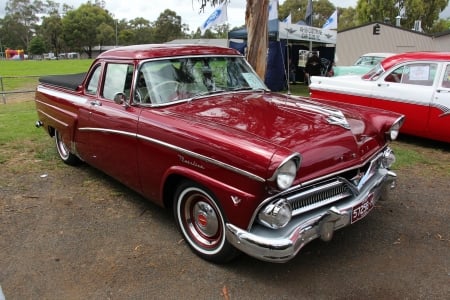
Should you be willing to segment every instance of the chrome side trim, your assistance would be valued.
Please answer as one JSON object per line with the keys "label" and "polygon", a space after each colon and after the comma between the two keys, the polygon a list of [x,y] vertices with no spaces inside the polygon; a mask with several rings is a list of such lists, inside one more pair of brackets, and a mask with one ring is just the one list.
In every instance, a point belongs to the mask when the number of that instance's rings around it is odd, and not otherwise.
{"label": "chrome side trim", "polygon": [[51,119],[61,125],[65,127],[67,127],[70,125],[50,115],[39,109],[38,112],[44,115],[50,119]]}
{"label": "chrome side trim", "polygon": [[48,88],[41,85],[38,85],[37,90],[39,92],[44,93],[51,96],[59,98],[63,98],[63,99],[73,103],[83,104],[87,102],[87,99],[84,97],[65,92],[60,91],[53,89]]}
{"label": "chrome side trim", "polygon": [[142,140],[168,148],[174,151],[182,153],[203,161],[210,163],[238,174],[260,182],[267,182],[264,178],[247,171],[241,169],[220,161],[203,155],[159,140],[142,135],[128,132],[103,128],[84,127],[78,129],[81,131],[91,131],[111,133],[133,137]]}
{"label": "chrome side trim", "polygon": [[125,136],[137,138],[137,134],[125,131],[116,130],[104,128],[86,127],[83,127],[78,129],[78,130],[83,131],[102,132],[107,133],[112,133]]}
{"label": "chrome side trim", "polygon": [[141,135],[137,135],[138,138],[170,149],[176,151],[180,152],[203,161],[210,163],[228,170],[241,175],[260,182],[264,182],[267,181],[263,178],[247,171],[241,169],[220,161],[203,155],[171,144],[158,140]]}

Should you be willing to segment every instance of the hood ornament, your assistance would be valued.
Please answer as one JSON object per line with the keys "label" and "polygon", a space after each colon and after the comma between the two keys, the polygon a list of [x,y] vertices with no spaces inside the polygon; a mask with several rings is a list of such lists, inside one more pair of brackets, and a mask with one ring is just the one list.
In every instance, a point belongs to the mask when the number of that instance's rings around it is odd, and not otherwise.
{"label": "hood ornament", "polygon": [[337,125],[349,130],[350,126],[344,114],[340,110],[311,104],[303,103],[298,103],[297,105],[305,109],[306,109],[325,115],[328,123],[333,125]]}

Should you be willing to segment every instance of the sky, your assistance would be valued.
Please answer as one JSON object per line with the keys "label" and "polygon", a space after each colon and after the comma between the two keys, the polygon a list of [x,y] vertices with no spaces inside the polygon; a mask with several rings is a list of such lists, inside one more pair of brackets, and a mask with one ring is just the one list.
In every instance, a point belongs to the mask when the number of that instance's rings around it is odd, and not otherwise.
{"label": "sky", "polygon": [[[182,23],[188,24],[190,31],[195,31],[209,16],[213,12],[214,8],[208,6],[203,13],[199,13],[200,2],[197,0],[134,0],[129,2],[121,0],[105,0],[105,8],[116,18],[130,20],[138,17],[142,17],[152,22],[156,20],[165,9],[169,9],[176,12],[182,19]],[[228,17],[228,22],[231,28],[245,24],[245,14],[246,0],[232,0],[228,5],[227,13]],[[330,0],[336,7],[356,7],[357,0]],[[87,2],[87,0],[56,0],[53,2],[61,3],[65,3],[72,6],[76,9],[82,4]],[[6,0],[0,0],[0,18],[4,18],[5,10]],[[450,17],[450,5],[440,17]],[[279,0],[280,5],[285,0]]]}

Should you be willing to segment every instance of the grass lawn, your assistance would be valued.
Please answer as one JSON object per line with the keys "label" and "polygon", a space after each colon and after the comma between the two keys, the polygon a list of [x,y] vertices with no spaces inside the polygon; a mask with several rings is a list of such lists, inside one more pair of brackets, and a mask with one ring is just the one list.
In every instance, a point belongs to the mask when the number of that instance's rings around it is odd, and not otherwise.
{"label": "grass lawn", "polygon": [[44,75],[78,73],[87,71],[93,60],[91,59],[80,59],[76,60],[26,60],[22,61],[4,60],[0,60],[0,77],[9,76],[40,76]]}
{"label": "grass lawn", "polygon": [[89,59],[80,59],[78,60],[40,60],[42,61],[32,60],[17,61],[15,60],[0,60],[0,90],[7,91],[20,90],[27,89],[31,86],[35,86],[39,76],[48,75],[56,75],[65,74],[86,72],[90,66],[93,60]]}

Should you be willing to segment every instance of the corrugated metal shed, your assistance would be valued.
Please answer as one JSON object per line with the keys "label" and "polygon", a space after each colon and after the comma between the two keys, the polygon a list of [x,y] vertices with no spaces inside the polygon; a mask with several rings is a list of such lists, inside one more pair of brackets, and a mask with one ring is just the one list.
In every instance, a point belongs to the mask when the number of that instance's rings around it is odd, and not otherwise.
{"label": "corrugated metal shed", "polygon": [[450,52],[450,30],[448,30],[446,31],[441,33],[434,36],[434,42],[436,45],[436,51]]}
{"label": "corrugated metal shed", "polygon": [[[373,52],[388,52],[397,53],[413,51],[450,51],[450,34],[439,37],[426,34],[417,31],[409,30],[389,24],[373,22],[368,24],[338,32],[336,48],[336,65],[344,66],[345,65],[352,65],[362,54]],[[379,34],[375,35],[373,32],[375,25],[379,25]]]}

